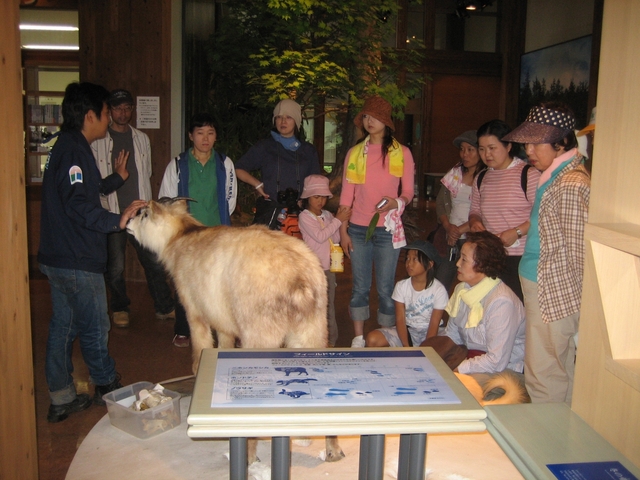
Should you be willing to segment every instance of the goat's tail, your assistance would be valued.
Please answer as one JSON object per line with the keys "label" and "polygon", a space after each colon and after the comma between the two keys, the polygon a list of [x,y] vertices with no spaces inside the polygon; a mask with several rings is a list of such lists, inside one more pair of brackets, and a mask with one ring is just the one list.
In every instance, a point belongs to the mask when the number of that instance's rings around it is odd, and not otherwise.
{"label": "goat's tail", "polygon": [[321,277],[316,274],[316,278],[310,279],[306,282],[298,284],[292,291],[290,297],[290,314],[294,320],[291,324],[291,331],[287,334],[285,343],[288,348],[325,348],[327,344],[328,331],[327,324],[327,290],[326,279],[323,273]]}
{"label": "goat's tail", "polygon": [[[521,379],[514,373],[507,370],[492,376],[490,380],[484,385],[483,392],[484,399],[482,404],[487,405],[519,404],[522,403],[530,403],[531,400]],[[505,392],[500,396],[495,398],[496,394],[500,394],[500,391]]]}

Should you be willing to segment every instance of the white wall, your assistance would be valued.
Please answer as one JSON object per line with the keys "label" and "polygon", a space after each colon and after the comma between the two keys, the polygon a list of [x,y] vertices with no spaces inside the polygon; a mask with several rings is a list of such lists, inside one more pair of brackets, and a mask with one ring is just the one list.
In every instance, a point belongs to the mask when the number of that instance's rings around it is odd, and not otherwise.
{"label": "white wall", "polygon": [[593,29],[593,20],[594,0],[528,0],[525,51],[528,52],[591,34]]}

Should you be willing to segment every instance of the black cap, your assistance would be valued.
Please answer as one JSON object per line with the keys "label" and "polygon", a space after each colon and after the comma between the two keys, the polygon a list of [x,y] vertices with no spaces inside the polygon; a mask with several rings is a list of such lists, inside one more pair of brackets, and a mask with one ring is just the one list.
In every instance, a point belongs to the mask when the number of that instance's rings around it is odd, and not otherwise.
{"label": "black cap", "polygon": [[112,107],[116,107],[122,104],[127,103],[133,105],[133,99],[131,94],[129,91],[122,89],[112,90],[109,100],[109,105]]}
{"label": "black cap", "polygon": [[436,264],[436,266],[443,262],[443,258],[439,255],[435,246],[431,243],[427,241],[423,240],[416,240],[410,244],[401,248],[408,250],[418,250],[422,252],[431,260]]}

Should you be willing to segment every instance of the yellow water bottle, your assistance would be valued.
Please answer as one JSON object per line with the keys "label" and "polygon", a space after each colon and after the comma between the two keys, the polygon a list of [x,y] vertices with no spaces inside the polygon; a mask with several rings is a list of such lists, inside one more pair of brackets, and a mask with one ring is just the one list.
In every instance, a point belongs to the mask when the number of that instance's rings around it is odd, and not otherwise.
{"label": "yellow water bottle", "polygon": [[339,244],[335,244],[331,241],[330,256],[330,271],[337,273],[344,272],[344,253],[342,248]]}

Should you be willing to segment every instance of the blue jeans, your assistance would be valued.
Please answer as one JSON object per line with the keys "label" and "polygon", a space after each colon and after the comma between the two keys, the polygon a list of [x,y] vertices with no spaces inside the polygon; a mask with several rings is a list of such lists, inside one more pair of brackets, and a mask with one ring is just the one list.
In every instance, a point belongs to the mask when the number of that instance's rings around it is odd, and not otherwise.
{"label": "blue jeans", "polygon": [[108,236],[108,254],[107,277],[108,284],[111,295],[111,308],[112,312],[127,311],[131,302],[127,295],[124,275],[125,265],[125,255],[127,240],[129,240],[136,250],[138,258],[145,272],[148,287],[157,313],[166,314],[174,310],[174,304],[169,286],[167,282],[167,275],[162,265],[155,254],[140,245],[134,236],[124,231],[111,233]]}
{"label": "blue jeans", "polygon": [[352,296],[350,302],[350,311],[351,319],[355,321],[363,321],[369,319],[369,299],[372,282],[372,271],[375,267],[377,293],[379,298],[379,305],[377,319],[379,326],[395,326],[395,306],[392,296],[395,284],[395,278],[400,249],[394,249],[392,242],[392,234],[386,231],[384,227],[376,227],[373,237],[369,241],[365,242],[367,227],[350,224],[348,228],[348,233],[352,240],[353,248],[351,259],[353,282]]}
{"label": "blue jeans", "polygon": [[52,267],[40,264],[40,269],[48,278],[51,289],[53,314],[50,321],[45,364],[45,372],[52,404],[59,405],[71,402],[77,397],[72,375],[73,371],[72,354],[74,339],[79,338],[82,355],[89,371],[92,382],[96,385],[107,385],[116,378],[115,363],[108,351],[108,334],[110,323],[107,311],[106,289],[103,274]]}

